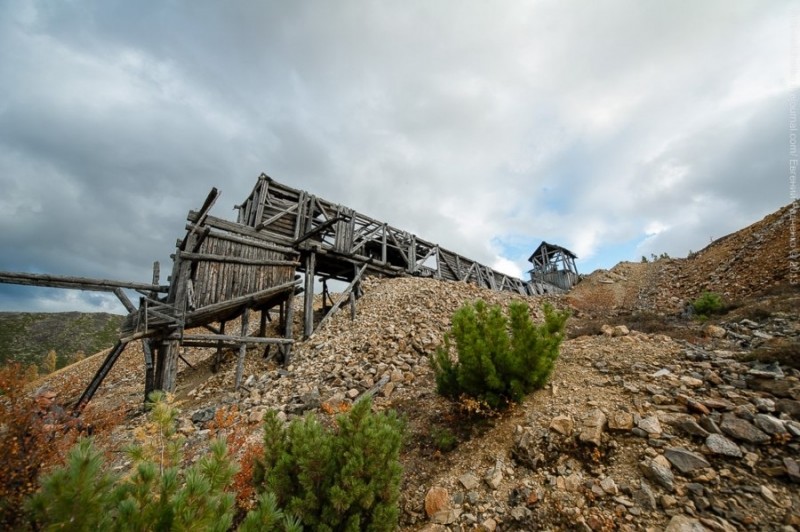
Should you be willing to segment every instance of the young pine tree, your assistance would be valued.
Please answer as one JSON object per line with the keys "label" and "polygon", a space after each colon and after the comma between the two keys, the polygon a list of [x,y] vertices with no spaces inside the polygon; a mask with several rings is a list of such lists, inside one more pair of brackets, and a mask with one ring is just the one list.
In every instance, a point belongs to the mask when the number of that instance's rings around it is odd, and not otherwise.
{"label": "young pine tree", "polygon": [[[289,530],[288,522],[294,517],[306,528],[320,531],[363,530],[387,531],[396,528],[398,516],[397,504],[402,473],[399,457],[403,429],[402,423],[394,413],[372,413],[370,400],[356,402],[351,411],[337,417],[337,431],[325,430],[311,413],[300,420],[294,420],[287,429],[274,412],[268,413],[265,420],[264,455],[253,477],[263,494],[261,507],[247,518],[247,523],[277,523],[275,530]],[[275,506],[266,509],[263,505],[268,501]]]}
{"label": "young pine tree", "polygon": [[[445,338],[444,346],[439,348],[431,360],[439,393],[454,398],[464,395],[474,398],[495,409],[505,406],[511,402],[520,402],[525,394],[544,385],[549,377],[559,353],[559,346],[563,339],[563,330],[569,313],[556,311],[549,303],[544,305],[545,322],[537,325],[531,321],[527,304],[516,302],[509,304],[509,320],[504,316],[499,306],[488,307],[483,301],[478,301],[473,305],[466,305],[457,310],[452,319],[452,330]],[[452,357],[453,347],[457,354],[457,360]]]}

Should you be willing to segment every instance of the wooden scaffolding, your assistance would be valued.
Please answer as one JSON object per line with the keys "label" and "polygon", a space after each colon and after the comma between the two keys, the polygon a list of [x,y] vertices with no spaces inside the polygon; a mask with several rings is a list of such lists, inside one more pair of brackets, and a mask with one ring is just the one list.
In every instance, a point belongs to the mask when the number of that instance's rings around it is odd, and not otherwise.
{"label": "wooden scaffolding", "polygon": [[[189,212],[184,238],[178,240],[167,285],[159,285],[159,266],[156,262],[150,284],[22,273],[0,273],[0,282],[114,292],[129,313],[121,328],[119,339],[76,404],[79,411],[93,396],[127,345],[135,340],[143,343],[146,397],[154,389],[175,391],[181,347],[211,347],[217,349],[216,365],[224,348],[238,348],[236,387],[240,387],[246,350],[249,345],[275,346],[285,365],[289,362],[293,340],[294,296],[303,293],[303,337],[308,338],[344,304],[349,304],[351,316],[355,318],[356,300],[361,294],[361,281],[365,275],[395,276],[422,276],[530,295],[554,292],[559,287],[544,277],[526,283],[407,232],[346,207],[279,183],[262,173],[249,196],[239,205],[236,223],[209,215],[220,194],[213,188],[199,210]],[[323,315],[315,321],[314,295],[317,278],[322,283]],[[278,314],[280,337],[266,337],[266,323],[272,313]],[[334,303],[326,285],[333,279],[349,283]],[[249,335],[250,312],[260,312],[261,321],[257,336]],[[241,317],[239,333],[226,332],[226,323]],[[134,290],[140,295],[137,307],[123,290]],[[204,333],[186,332],[204,328]]]}

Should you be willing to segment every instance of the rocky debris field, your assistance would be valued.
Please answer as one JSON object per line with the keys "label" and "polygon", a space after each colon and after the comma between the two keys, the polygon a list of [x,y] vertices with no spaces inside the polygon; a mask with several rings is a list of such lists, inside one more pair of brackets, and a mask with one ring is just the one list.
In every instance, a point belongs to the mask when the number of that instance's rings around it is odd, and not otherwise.
{"label": "rocky debris field", "polygon": [[[372,395],[375,409],[396,409],[407,422],[407,437],[400,459],[405,470],[400,503],[402,530],[667,530],[671,531],[800,530],[800,375],[796,350],[800,341],[799,292],[794,289],[776,290],[786,277],[769,277],[772,292],[761,291],[760,281],[740,279],[743,297],[737,309],[704,323],[679,317],[679,309],[700,290],[715,286],[687,277],[675,282],[690,262],[714,256],[721,266],[717,278],[748,272],[762,260],[736,260],[736,242],[775,258],[768,229],[786,222],[781,211],[739,234],[730,236],[690,259],[623,264],[588,277],[567,296],[530,298],[487,290],[465,284],[417,278],[366,279],[354,321],[346,311],[337,314],[306,342],[297,337],[290,364],[283,366],[261,348],[247,351],[244,388],[234,391],[236,355],[229,351],[217,373],[212,372],[213,349],[185,349],[178,379],[179,430],[186,436],[187,456],[197,456],[207,448],[216,412],[235,408],[235,427],[254,443],[262,438],[260,423],[266,411],[274,408],[285,421],[311,412],[327,424],[361,397]],[[456,308],[479,299],[505,306],[512,300],[526,301],[535,320],[541,319],[543,301],[572,310],[571,331],[593,331],[565,341],[549,385],[499,416],[468,416],[460,406],[438,396],[428,358],[442,342]],[[146,420],[141,408],[143,378],[142,350],[136,344],[126,350],[93,401],[93,408],[122,409],[129,414],[104,442],[118,467],[125,458],[119,451]],[[34,384],[55,389],[63,401],[75,400],[102,360],[100,353]],[[640,330],[624,317],[631,312],[651,312],[656,318]],[[301,331],[302,314],[298,298],[295,332]]]}
{"label": "rocky debris field", "polygon": [[703,249],[684,258],[666,258],[644,263],[623,262],[608,270],[598,270],[589,275],[567,295],[567,299],[580,311],[603,314],[622,310],[674,314],[680,313],[686,305],[707,291],[719,293],[730,305],[789,283],[789,265],[791,206],[787,206],[738,232],[717,239]]}
{"label": "rocky debris field", "polygon": [[490,530],[574,529],[595,530],[688,530],[793,529],[800,524],[800,411],[800,373],[773,365],[739,362],[725,339],[715,348],[677,342],[665,336],[640,334],[609,326],[607,336],[583,337],[566,343],[550,389],[538,392],[523,404],[503,430],[510,446],[487,453],[482,440],[472,441],[456,451],[463,458],[426,491],[427,531],[479,527]]}

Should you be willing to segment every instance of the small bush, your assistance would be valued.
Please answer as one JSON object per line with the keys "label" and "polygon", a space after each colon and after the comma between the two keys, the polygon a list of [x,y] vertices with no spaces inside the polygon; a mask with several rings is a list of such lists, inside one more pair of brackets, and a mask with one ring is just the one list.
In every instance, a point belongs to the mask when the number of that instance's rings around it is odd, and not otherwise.
{"label": "small bush", "polygon": [[698,316],[707,317],[713,314],[718,313],[724,308],[724,304],[722,298],[719,294],[712,292],[704,292],[699,298],[694,301],[692,305],[695,312]]}
{"label": "small bush", "polygon": [[[488,307],[485,302],[479,301],[472,305],[466,305],[457,310],[452,319],[452,330],[445,338],[444,347],[440,347],[431,360],[439,394],[455,398],[465,394],[495,409],[506,406],[511,402],[519,402],[529,392],[542,387],[547,381],[558,356],[568,312],[558,312],[549,304],[544,305],[545,321],[539,325],[532,324],[527,304],[516,302],[509,304],[509,319],[504,316],[499,306]],[[450,353],[454,346],[458,356],[455,361]]]}
{"label": "small bush", "polygon": [[447,452],[455,449],[458,444],[458,439],[448,428],[433,428],[431,432],[431,437],[434,447],[441,452]]}
{"label": "small bush", "polygon": [[308,529],[325,531],[342,530],[395,530],[399,516],[398,501],[402,471],[399,460],[403,429],[402,423],[393,412],[372,414],[370,400],[357,401],[350,412],[337,416],[337,431],[325,430],[312,414],[285,427],[274,412],[269,412],[265,418],[264,456],[255,472],[255,479],[262,494],[259,517],[249,515],[245,526],[277,522],[276,530],[290,530],[295,519]]}
{"label": "small bush", "polygon": [[211,452],[186,469],[182,467],[182,439],[175,432],[174,428],[177,411],[159,391],[151,395],[150,421],[137,434],[138,444],[127,449],[133,461],[132,470],[123,476],[104,471],[102,456],[93,446],[91,440],[82,440],[69,452],[67,464],[41,479],[42,489],[29,502],[30,519],[35,529],[62,530],[204,530],[227,531],[232,525],[234,496],[227,491],[236,469],[229,459],[225,442],[219,439],[211,443]]}

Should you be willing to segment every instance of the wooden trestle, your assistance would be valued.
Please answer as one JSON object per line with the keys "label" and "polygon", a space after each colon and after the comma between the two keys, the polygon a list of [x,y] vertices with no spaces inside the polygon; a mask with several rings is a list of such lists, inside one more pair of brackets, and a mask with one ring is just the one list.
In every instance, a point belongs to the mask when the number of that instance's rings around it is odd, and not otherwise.
{"label": "wooden trestle", "polygon": [[[262,173],[249,196],[239,205],[236,223],[208,214],[220,194],[213,188],[200,209],[189,213],[185,236],[177,241],[168,285],[159,285],[159,268],[156,262],[152,284],[134,283],[20,273],[0,273],[0,282],[92,290],[105,290],[115,293],[129,312],[121,328],[120,339],[108,355],[76,405],[78,412],[92,397],[129,342],[140,340],[143,344],[145,372],[145,396],[155,389],[175,391],[181,346],[217,347],[216,367],[224,347],[239,347],[236,381],[237,389],[241,384],[243,362],[247,345],[276,346],[284,363],[289,363],[293,339],[294,295],[304,293],[303,337],[308,338],[315,332],[314,305],[315,278],[322,280],[324,314],[317,328],[349,300],[351,315],[355,317],[355,302],[361,293],[360,282],[365,275],[396,276],[425,276],[447,281],[471,283],[495,290],[511,291],[528,296],[558,291],[546,283],[525,282],[351,209],[279,183]],[[328,280],[339,280],[349,283],[337,302],[326,305]],[[266,322],[277,311],[282,338],[265,338]],[[250,310],[262,313],[258,336],[249,335]],[[225,323],[241,316],[239,335],[226,334]],[[137,308],[121,289],[136,290],[140,295]],[[209,334],[185,333],[186,329],[204,327]]]}

